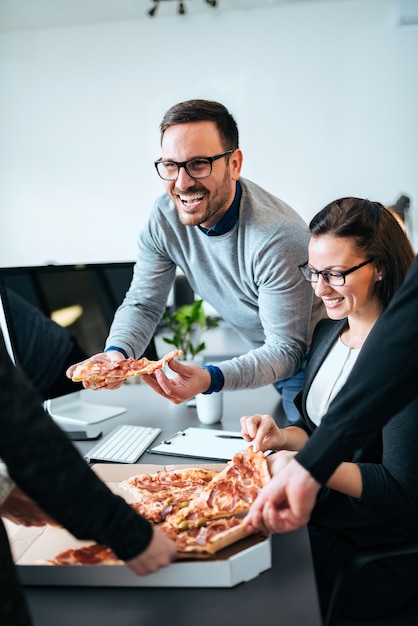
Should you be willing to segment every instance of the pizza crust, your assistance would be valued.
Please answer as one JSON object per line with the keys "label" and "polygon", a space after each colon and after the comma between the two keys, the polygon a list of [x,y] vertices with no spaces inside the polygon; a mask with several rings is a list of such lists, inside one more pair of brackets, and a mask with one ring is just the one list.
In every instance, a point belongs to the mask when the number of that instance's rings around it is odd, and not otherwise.
{"label": "pizza crust", "polygon": [[240,521],[239,525],[221,531],[215,535],[204,545],[200,545],[195,543],[191,544],[183,550],[179,550],[178,554],[184,558],[186,556],[196,555],[205,556],[212,556],[219,552],[223,549],[241,540],[250,534],[244,521]]}
{"label": "pizza crust", "polygon": [[89,545],[78,548],[64,550],[51,559],[43,560],[39,560],[34,564],[39,565],[50,565],[54,566],[71,565],[124,565],[123,561],[117,558],[110,548],[99,544],[94,543]]}

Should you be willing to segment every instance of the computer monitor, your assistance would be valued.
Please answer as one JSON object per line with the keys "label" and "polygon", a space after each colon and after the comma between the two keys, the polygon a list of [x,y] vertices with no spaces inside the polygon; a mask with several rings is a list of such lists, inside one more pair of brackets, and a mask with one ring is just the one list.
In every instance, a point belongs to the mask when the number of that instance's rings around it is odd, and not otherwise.
{"label": "computer monitor", "polygon": [[[22,267],[0,268],[0,294],[1,298],[0,317],[1,326],[9,353],[14,362],[20,366],[36,388],[37,369],[34,365],[37,358],[41,360],[42,350],[36,344],[36,329],[31,327],[31,315],[36,312],[47,320],[52,320],[75,338],[86,357],[102,351],[115,310],[121,302],[131,282],[134,262],[119,262],[81,265],[53,265]],[[125,412],[126,408],[85,402],[86,391],[72,383],[64,394],[45,398],[45,407],[51,417],[75,438],[93,438],[100,434],[100,422]],[[29,308],[19,319],[16,311],[16,300]],[[27,358],[28,342],[35,348],[35,356],[32,362]],[[22,318],[25,326],[26,338],[22,332]],[[147,357],[154,345],[150,344]]]}

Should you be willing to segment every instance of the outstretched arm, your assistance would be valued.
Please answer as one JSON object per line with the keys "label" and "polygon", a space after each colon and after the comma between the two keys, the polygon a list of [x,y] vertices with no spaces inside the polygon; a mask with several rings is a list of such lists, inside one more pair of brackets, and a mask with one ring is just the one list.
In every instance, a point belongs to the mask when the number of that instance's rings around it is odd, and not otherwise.
{"label": "outstretched arm", "polygon": [[159,537],[149,522],[140,516],[121,498],[113,494],[109,489],[92,471],[66,436],[42,409],[39,397],[8,357],[1,332],[0,334],[0,424],[2,431],[0,442],[0,456],[7,466],[10,477],[44,511],[78,538],[91,539],[109,546],[119,558],[129,562],[134,571],[148,573],[168,564],[175,558],[176,550],[175,544],[166,537]]}

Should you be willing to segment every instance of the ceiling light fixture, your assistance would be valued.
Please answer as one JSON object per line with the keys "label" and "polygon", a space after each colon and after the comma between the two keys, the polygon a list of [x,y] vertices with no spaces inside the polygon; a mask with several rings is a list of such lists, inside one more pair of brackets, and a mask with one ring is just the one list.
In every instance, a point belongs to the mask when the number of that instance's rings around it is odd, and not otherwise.
{"label": "ceiling light fixture", "polygon": [[148,14],[150,17],[154,17],[157,11],[159,4],[159,0],[153,0],[154,4],[154,6],[148,10]]}
{"label": "ceiling light fixture", "polygon": [[[159,2],[167,1],[169,0],[153,0],[153,6],[146,12],[150,17],[154,17],[156,14],[159,6]],[[180,15],[184,15],[187,13],[186,2],[179,0],[177,7],[177,13]],[[205,3],[212,8],[216,8],[218,5],[218,0],[205,0]]]}

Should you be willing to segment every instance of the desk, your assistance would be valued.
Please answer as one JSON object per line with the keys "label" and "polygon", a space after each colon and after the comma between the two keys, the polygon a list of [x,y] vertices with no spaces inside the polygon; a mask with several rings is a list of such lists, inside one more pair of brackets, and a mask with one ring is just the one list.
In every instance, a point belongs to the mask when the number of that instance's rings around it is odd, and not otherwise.
{"label": "desk", "polygon": [[[223,392],[224,400],[223,417],[221,423],[211,426],[206,426],[200,423],[197,417],[195,406],[191,407],[184,403],[176,405],[154,392],[144,383],[128,383],[116,391],[102,390],[95,391],[87,390],[82,391],[83,397],[86,403],[122,406],[127,408],[127,412],[113,418],[99,423],[104,435],[120,424],[135,424],[160,427],[162,432],[152,445],[155,445],[172,434],[187,427],[208,428],[217,428],[225,430],[240,430],[240,416],[258,413],[270,413],[279,424],[284,417],[280,395],[272,385],[255,390],[246,390]],[[191,459],[145,453],[141,458],[140,462],[154,464],[189,463]],[[94,446],[95,442],[74,442],[83,455]]]}
{"label": "desk", "polygon": [[[235,624],[242,626],[321,626],[307,531],[303,528],[294,533],[273,536],[272,549],[273,567],[255,579],[232,588],[129,588],[25,588],[35,626],[116,626],[155,626],[175,623],[184,626],[227,626]],[[189,426],[206,428],[198,422],[195,409],[182,405],[174,405],[154,392],[144,384],[127,384],[117,391],[85,391],[86,401],[127,406],[127,413],[103,422],[104,435],[119,423],[157,425],[163,429],[158,441],[176,431]],[[239,416],[259,412],[274,414],[280,404],[280,396],[272,386],[252,391],[224,392],[224,417],[219,427],[228,430],[239,430]],[[190,463],[190,459],[144,453],[139,462],[156,464]],[[77,446],[83,454],[93,446],[93,442],[77,442]]]}

